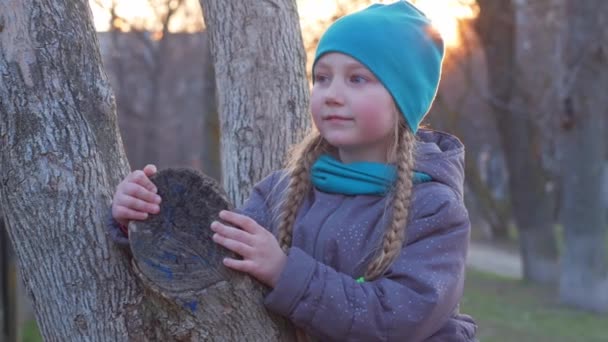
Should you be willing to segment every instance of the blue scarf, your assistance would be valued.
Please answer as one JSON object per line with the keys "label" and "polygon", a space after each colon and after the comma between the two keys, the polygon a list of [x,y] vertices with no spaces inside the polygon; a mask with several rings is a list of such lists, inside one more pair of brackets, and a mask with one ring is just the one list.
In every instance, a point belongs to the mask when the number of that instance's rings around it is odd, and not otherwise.
{"label": "blue scarf", "polygon": [[[345,164],[328,155],[321,155],[312,167],[311,174],[311,180],[315,187],[323,192],[344,194],[345,195],[375,195],[382,196],[387,194],[391,189],[397,177],[396,167],[393,165],[374,162],[357,162]],[[414,184],[431,181],[432,179],[428,174],[420,172],[414,172]]]}

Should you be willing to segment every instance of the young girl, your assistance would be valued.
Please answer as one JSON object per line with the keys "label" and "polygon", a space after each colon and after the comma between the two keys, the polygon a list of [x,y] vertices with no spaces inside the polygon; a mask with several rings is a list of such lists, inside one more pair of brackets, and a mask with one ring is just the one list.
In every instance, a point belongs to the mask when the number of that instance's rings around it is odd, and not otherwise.
{"label": "young girl", "polygon": [[[256,185],[246,203],[236,212],[221,211],[220,216],[227,224],[213,222],[214,241],[239,255],[242,259],[224,259],[225,266],[251,275],[272,289],[265,299],[266,308],[286,317],[311,336],[324,341],[475,341],[476,325],[469,316],[459,314],[459,302],[462,297],[470,224],[463,202],[463,170],[464,148],[456,138],[443,133],[418,129],[434,98],[439,81],[444,48],[441,39],[422,13],[405,0],[388,5],[375,5],[341,18],[330,27],[319,42],[313,67],[314,84],[311,95],[311,112],[316,129],[298,146],[287,169],[273,173]],[[160,200],[148,178],[156,171],[152,165],[132,173],[117,187],[112,208],[113,218],[122,225],[158,212]]]}

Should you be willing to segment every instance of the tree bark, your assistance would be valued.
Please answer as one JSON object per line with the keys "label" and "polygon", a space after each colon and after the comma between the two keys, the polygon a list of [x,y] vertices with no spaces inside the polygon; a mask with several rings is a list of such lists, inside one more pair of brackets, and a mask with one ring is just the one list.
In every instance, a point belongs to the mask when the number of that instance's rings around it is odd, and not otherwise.
{"label": "tree bark", "polygon": [[308,127],[308,86],[306,82],[305,57],[295,0],[256,1],[200,0],[209,36],[215,72],[221,132],[221,144],[223,185],[232,201],[237,206],[244,202],[254,184],[266,175],[282,166],[286,149],[300,139]]}
{"label": "tree bark", "polygon": [[558,116],[560,127],[559,142],[562,188],[561,216],[565,235],[565,249],[562,259],[562,272],[560,280],[560,297],[563,302],[596,311],[608,312],[608,284],[607,231],[606,212],[602,205],[601,189],[603,162],[606,155],[606,126],[605,121],[608,116],[608,99],[606,95],[606,85],[608,85],[608,2],[601,0],[581,2],[566,0],[567,21],[564,26],[564,65],[568,71],[562,82],[564,86],[563,97],[560,102],[561,109]]}
{"label": "tree bark", "polygon": [[[104,232],[112,191],[129,170],[118,131],[114,100],[109,84],[101,66],[101,60],[88,2],[84,1],[59,2],[55,1],[9,0],[0,3],[0,90],[0,202],[26,287],[32,301],[42,336],[48,341],[90,341],[231,340],[234,335],[244,336],[250,331],[257,331],[258,319],[230,322],[221,321],[211,325],[200,324],[190,307],[175,301],[158,284],[147,282],[137,268],[131,273],[127,258],[110,243]],[[223,297],[229,298],[231,287],[227,286],[214,293],[216,309],[235,310],[229,306],[248,302],[260,312],[261,298],[247,286],[240,288],[243,300],[236,303],[221,302]],[[281,335],[269,330],[266,336],[272,337]]]}
{"label": "tree bark", "polygon": [[[548,87],[552,79],[537,76],[544,70],[550,73],[551,68],[544,68],[547,62],[545,58],[553,52],[544,42],[551,33],[546,30],[553,24],[546,12],[538,13],[540,8],[544,8],[547,2],[537,1],[516,5],[509,0],[478,0],[481,10],[477,25],[477,29],[483,41],[489,72],[490,91],[494,100],[494,108],[509,173],[509,186],[512,212],[517,225],[525,279],[536,283],[553,283],[557,281],[558,272],[557,257],[558,252],[554,230],[555,192],[548,192],[549,177],[543,165],[543,149],[545,141],[538,124],[540,117],[539,112],[545,115],[552,112],[549,106],[538,104],[539,92]],[[544,87],[538,82],[545,82]],[[549,76],[545,73],[540,76]]]}
{"label": "tree bark", "polygon": [[125,313],[119,312],[125,304],[133,304],[138,288],[126,267],[126,260],[113,253],[103,233],[103,218],[107,213],[112,188],[128,170],[117,131],[112,94],[101,67],[96,37],[87,3],[83,1],[67,2],[45,1],[2,1],[0,5],[0,73],[4,76],[0,86],[0,158],[2,166],[0,173],[0,198],[8,230],[42,335],[49,341],[103,340],[125,340],[126,331]]}

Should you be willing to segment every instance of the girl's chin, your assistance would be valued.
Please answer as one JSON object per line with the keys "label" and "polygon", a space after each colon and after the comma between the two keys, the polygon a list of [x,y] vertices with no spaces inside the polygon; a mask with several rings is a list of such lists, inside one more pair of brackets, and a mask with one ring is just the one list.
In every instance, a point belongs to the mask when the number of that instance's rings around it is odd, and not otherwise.
{"label": "girl's chin", "polygon": [[351,148],[355,146],[357,146],[356,145],[353,140],[346,137],[326,136],[325,135],[325,140],[331,145],[336,148]]}

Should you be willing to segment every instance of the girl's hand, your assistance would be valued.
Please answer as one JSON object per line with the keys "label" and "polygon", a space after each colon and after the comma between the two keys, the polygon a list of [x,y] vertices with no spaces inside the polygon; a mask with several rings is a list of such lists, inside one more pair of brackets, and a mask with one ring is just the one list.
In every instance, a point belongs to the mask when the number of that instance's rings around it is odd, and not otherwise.
{"label": "girl's hand", "polygon": [[157,190],[156,186],[148,179],[157,172],[156,167],[150,164],[145,166],[143,170],[136,170],[132,172],[117,186],[112,203],[112,217],[119,223],[126,226],[130,220],[145,220],[150,212],[153,214],[160,212],[160,206],[161,198],[156,194]]}
{"label": "girl's hand", "polygon": [[280,247],[274,235],[258,224],[252,218],[229,211],[221,211],[219,215],[221,219],[233,226],[226,225],[216,221],[211,224],[211,228],[215,233],[213,237],[214,242],[234,252],[243,257],[243,261],[231,258],[224,258],[224,265],[235,270],[247,273],[273,289],[287,261],[287,257]]}

